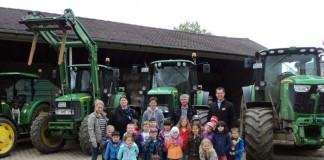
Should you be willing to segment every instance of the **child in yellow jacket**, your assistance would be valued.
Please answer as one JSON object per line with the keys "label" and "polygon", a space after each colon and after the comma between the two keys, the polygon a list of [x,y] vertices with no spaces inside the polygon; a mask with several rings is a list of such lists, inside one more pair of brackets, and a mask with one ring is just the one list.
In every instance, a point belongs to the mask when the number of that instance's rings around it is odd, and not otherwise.
{"label": "child in yellow jacket", "polygon": [[171,160],[178,160],[182,158],[183,156],[182,148],[183,144],[183,140],[182,139],[179,135],[179,129],[177,127],[173,127],[170,132],[171,132],[171,137],[165,142],[165,146],[168,152],[167,154],[167,158]]}

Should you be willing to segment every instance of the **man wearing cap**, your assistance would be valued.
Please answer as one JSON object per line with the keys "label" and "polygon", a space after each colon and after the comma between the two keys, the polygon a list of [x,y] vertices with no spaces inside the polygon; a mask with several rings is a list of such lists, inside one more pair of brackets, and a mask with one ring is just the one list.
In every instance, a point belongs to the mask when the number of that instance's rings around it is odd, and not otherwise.
{"label": "man wearing cap", "polygon": [[232,103],[226,100],[225,101],[224,95],[225,97],[225,89],[222,87],[218,87],[216,90],[216,95],[217,101],[210,104],[209,111],[207,116],[207,120],[210,120],[212,116],[216,116],[217,117],[219,121],[224,121],[229,128],[230,129],[234,127],[234,108]]}
{"label": "man wearing cap", "polygon": [[179,107],[175,109],[174,114],[173,112],[172,120],[173,124],[177,124],[181,116],[185,116],[187,117],[189,121],[191,121],[193,116],[197,114],[197,112],[195,108],[190,105],[189,104],[189,95],[187,94],[182,94],[180,97],[180,101],[181,103]]}

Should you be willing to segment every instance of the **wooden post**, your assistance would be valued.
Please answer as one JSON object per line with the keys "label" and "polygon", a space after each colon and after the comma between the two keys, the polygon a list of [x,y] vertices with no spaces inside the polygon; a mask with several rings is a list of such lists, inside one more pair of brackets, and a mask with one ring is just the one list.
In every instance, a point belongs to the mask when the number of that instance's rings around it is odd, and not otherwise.
{"label": "wooden post", "polygon": [[65,44],[67,36],[67,32],[65,30],[63,33],[63,37],[62,38],[60,50],[59,55],[58,62],[59,66],[62,62],[63,57],[65,48]]}
{"label": "wooden post", "polygon": [[28,66],[30,66],[32,64],[34,53],[35,53],[36,45],[38,37],[38,32],[35,32],[34,35],[32,43],[32,45],[29,56],[28,62]]}

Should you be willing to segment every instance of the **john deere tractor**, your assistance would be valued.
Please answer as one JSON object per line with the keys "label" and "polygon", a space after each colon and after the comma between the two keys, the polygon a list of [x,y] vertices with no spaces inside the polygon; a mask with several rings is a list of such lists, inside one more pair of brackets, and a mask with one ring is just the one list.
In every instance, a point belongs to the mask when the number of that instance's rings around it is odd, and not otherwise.
{"label": "john deere tractor", "polygon": [[[300,48],[292,47],[290,48],[274,49],[264,50],[256,53],[254,58],[255,62],[253,65],[254,72],[253,81],[253,85],[243,87],[242,115],[241,113],[243,133],[246,143],[246,151],[247,159],[260,160],[273,159],[273,140],[287,141],[293,143],[297,146],[313,149],[318,149],[322,147],[324,143],[324,78],[320,76],[323,71],[321,66],[324,50],[321,48],[314,48],[310,47]],[[246,59],[245,63],[247,68],[252,65],[252,59]]]}
{"label": "john deere tractor", "polygon": [[52,83],[49,80],[43,79],[38,75],[29,73],[17,72],[0,72],[0,100],[1,104],[0,111],[0,158],[8,156],[15,146],[17,138],[28,137],[32,123],[39,115],[43,115],[49,112],[52,107],[52,102],[55,97],[55,95],[58,91],[58,88]]}
{"label": "john deere tractor", "polygon": [[[62,149],[67,139],[74,139],[79,138],[80,144],[84,152],[90,153],[90,147],[87,123],[88,119],[87,115],[94,111],[94,100],[99,99],[103,100],[106,106],[118,106],[119,99],[124,93],[118,91],[118,85],[119,69],[110,67],[109,65],[98,64],[97,49],[97,44],[89,35],[75,16],[71,9],[66,9],[64,15],[56,17],[46,17],[42,14],[34,12],[30,12],[19,22],[28,26],[28,30],[34,32],[34,37],[30,54],[29,64],[31,64],[33,55],[35,50],[36,42],[39,35],[58,52],[58,63],[60,70],[61,95],[55,99],[54,110],[49,114],[37,118],[31,127],[31,139],[34,146],[42,153],[49,153],[56,152]],[[74,47],[86,48],[88,55],[85,60],[89,60],[90,64],[73,64],[73,54],[79,53],[67,53],[69,47],[71,51]],[[66,37],[71,34],[70,40]],[[106,61],[108,64],[109,60],[107,57]],[[61,32],[61,36],[57,35]]]}
{"label": "john deere tractor", "polygon": [[[198,85],[197,67],[202,66],[204,73],[210,73],[210,67],[208,63],[204,63],[196,64],[196,53],[192,53],[193,61],[181,59],[165,60],[160,60],[151,62],[149,66],[142,67],[141,70],[142,73],[146,74],[146,79],[143,87],[141,92],[143,97],[142,104],[142,110],[145,111],[148,105],[148,99],[153,96],[158,98],[158,108],[162,110],[166,119],[170,119],[175,108],[179,106],[179,96],[182,94],[188,94],[190,97],[190,104],[195,107],[198,111],[198,113],[204,122],[206,121],[206,111],[208,108],[209,96],[209,92],[202,90],[201,85]],[[133,66],[133,72],[136,73],[138,69],[138,66]]]}

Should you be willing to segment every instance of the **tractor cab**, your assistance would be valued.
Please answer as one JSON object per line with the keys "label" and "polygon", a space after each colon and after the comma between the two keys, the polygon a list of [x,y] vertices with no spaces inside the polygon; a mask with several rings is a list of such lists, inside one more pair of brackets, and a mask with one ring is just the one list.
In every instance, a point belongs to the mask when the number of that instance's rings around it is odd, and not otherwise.
{"label": "tractor cab", "polygon": [[[196,64],[196,53],[193,53],[193,61],[181,59],[159,60],[151,62],[149,66],[144,67],[140,68],[142,73],[146,74],[146,78],[141,92],[143,97],[142,106],[142,110],[145,111],[148,105],[148,99],[151,97],[157,97],[158,101],[158,108],[161,109],[167,119],[172,116],[173,111],[179,104],[179,96],[183,94],[187,94],[191,97],[189,103],[194,106],[198,109],[202,108],[206,109],[208,105],[209,92],[203,91],[200,84],[198,86],[198,80],[197,69],[200,64],[203,69],[203,73],[210,73],[210,67],[208,63],[202,63]],[[136,68],[139,66],[133,66],[132,71],[136,73],[138,69]]]}

